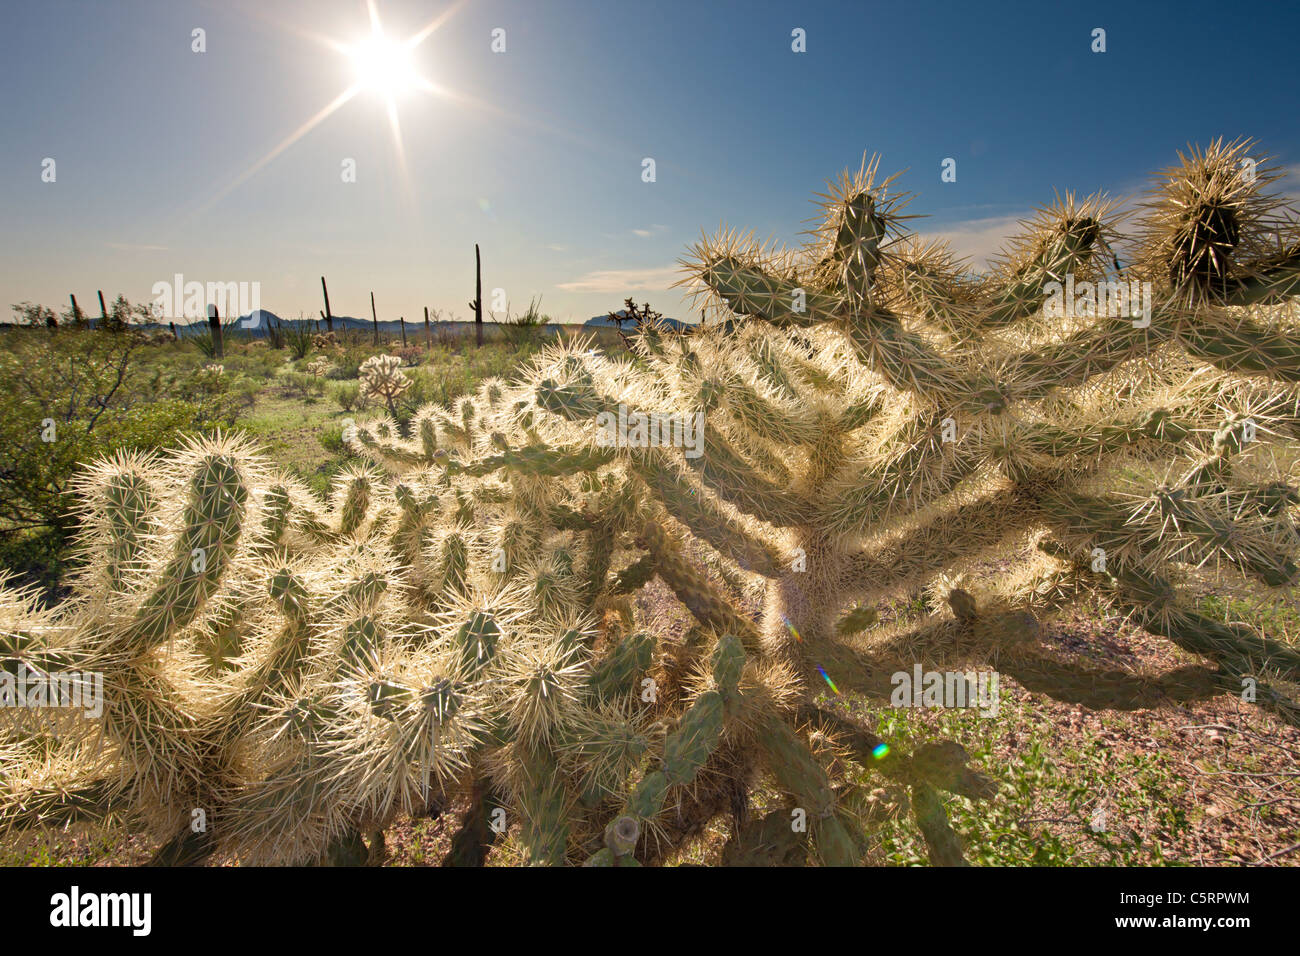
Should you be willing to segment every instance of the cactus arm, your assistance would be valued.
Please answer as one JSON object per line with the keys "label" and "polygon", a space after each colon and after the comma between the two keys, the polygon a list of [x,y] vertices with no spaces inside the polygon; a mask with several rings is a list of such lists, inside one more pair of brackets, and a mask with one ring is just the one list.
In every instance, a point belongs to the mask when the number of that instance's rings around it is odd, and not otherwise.
{"label": "cactus arm", "polygon": [[965,859],[961,841],[950,825],[939,795],[932,786],[924,782],[918,782],[911,787],[911,800],[914,816],[927,844],[931,865],[945,867],[963,867],[969,865]]}
{"label": "cactus arm", "polygon": [[641,533],[641,542],[651,555],[659,576],[701,624],[740,636],[748,653],[760,653],[757,630],[751,622],[733,608],[730,602],[715,589],[708,579],[685,559],[673,538],[655,520],[648,520]]}
{"label": "cactus arm", "polygon": [[950,357],[942,354],[920,336],[905,329],[895,314],[883,309],[877,309],[868,315],[857,315],[843,324],[843,329],[860,362],[878,373],[893,387],[950,410],[974,413],[986,412],[990,404],[1003,402],[992,380],[981,374],[971,375]]}
{"label": "cactus arm", "polygon": [[526,782],[522,789],[520,801],[524,824],[522,837],[529,865],[564,865],[569,831],[565,793],[554,756],[550,751],[525,748],[521,763]]}
{"label": "cactus arm", "polygon": [[1293,243],[1290,247],[1275,256],[1255,264],[1251,271],[1252,275],[1236,281],[1225,297],[1226,305],[1248,306],[1279,298],[1300,294],[1300,244]]}
{"label": "cactus arm", "polygon": [[217,588],[228,565],[234,556],[242,528],[248,491],[232,457],[221,454],[207,454],[198,464],[190,484],[190,496],[183,515],[183,529],[174,542],[171,558],[160,574],[161,581],[142,603],[130,626],[114,640],[114,646],[139,653],[160,644],[178,629],[190,623]]}
{"label": "cactus arm", "polygon": [[800,395],[783,365],[781,356],[771,342],[765,337],[757,337],[750,346],[749,353],[761,378],[765,381],[783,398],[789,400],[798,400]]}
{"label": "cactus arm", "polygon": [[465,465],[453,460],[449,461],[447,467],[450,474],[466,474],[477,477],[489,474],[499,469],[508,469],[521,474],[551,477],[557,477],[584,472],[593,471],[614,461],[616,456],[612,449],[593,447],[569,451],[541,446],[526,446]]}
{"label": "cactus arm", "polygon": [[[589,865],[608,865],[607,858],[611,855],[617,860],[633,853],[639,836],[661,811],[670,787],[689,784],[709,760],[721,741],[724,723],[724,695],[716,691],[708,691],[698,696],[683,715],[676,728],[665,740],[662,770],[652,772],[643,777],[629,798],[622,812],[606,829],[607,854],[603,851],[587,861]],[[729,690],[734,693],[734,682]]]}
{"label": "cactus arm", "polygon": [[651,555],[647,554],[642,556],[619,572],[610,588],[610,594],[627,594],[638,590],[652,578],[656,572],[654,560]]}
{"label": "cactus arm", "polygon": [[921,587],[935,566],[949,566],[979,555],[1039,520],[1040,512],[1032,498],[1007,496],[995,493],[977,498],[916,527],[896,539],[854,553],[846,562],[840,580],[841,593],[847,598],[879,598],[894,595]]}
{"label": "cactus arm", "polygon": [[1300,382],[1300,337],[1283,331],[1264,328],[1243,317],[1232,317],[1231,324],[1223,318],[1211,324],[1189,323],[1179,331],[1179,342],[1194,356],[1229,372],[1264,375],[1275,380],[1293,383]]}
{"label": "cactus arm", "polygon": [[720,552],[729,555],[743,568],[770,578],[781,575],[781,561],[775,549],[760,540],[753,538],[735,521],[726,515],[709,501],[664,458],[652,452],[638,459],[636,472],[670,515]]}
{"label": "cactus arm", "polygon": [[763,750],[764,762],[782,789],[791,794],[806,813],[811,826],[818,854],[827,866],[851,866],[857,863],[858,851],[846,828],[836,815],[835,796],[826,773],[808,748],[794,733],[784,721],[772,715],[758,729],[758,741]]}
{"label": "cactus arm", "polygon": [[1100,236],[1096,221],[1088,217],[1080,217],[1074,222],[1063,224],[1063,230],[1049,238],[1037,256],[1033,258],[1021,274],[1013,278],[981,305],[976,322],[977,327],[987,329],[1002,328],[1033,315],[1041,308],[1046,298],[1045,284],[1051,281],[1064,282],[1066,274],[1077,272],[1091,260],[1095,245]]}
{"label": "cactus arm", "polygon": [[746,435],[755,437],[760,440],[780,445],[806,445],[817,441],[819,431],[816,423],[805,414],[783,408],[762,395],[751,385],[733,381],[724,385],[725,409]]}
{"label": "cactus arm", "polygon": [[1060,528],[1103,549],[1109,558],[1142,553],[1149,557],[1191,559],[1203,563],[1221,555],[1271,587],[1284,586],[1295,580],[1299,569],[1278,546],[1276,536],[1268,524],[1260,527],[1237,521],[1223,500],[1188,497],[1178,489],[1160,488],[1150,496],[1147,508],[1135,515],[1120,499],[1085,495],[1056,489],[1041,495],[1040,503]]}
{"label": "cactus arm", "polygon": [[269,590],[281,609],[285,622],[263,658],[256,665],[240,673],[240,685],[217,709],[205,723],[215,739],[229,741],[242,736],[255,718],[259,708],[279,694],[285,692],[293,680],[301,674],[307,662],[310,641],[313,631],[313,618],[306,590],[293,573],[284,567],[272,576]]}
{"label": "cactus arm", "polygon": [[999,364],[996,375],[1005,393],[1012,401],[1025,402],[1040,400],[1057,390],[1078,385],[1151,351],[1173,336],[1175,322],[1172,312],[1157,305],[1148,328],[1137,329],[1130,317],[1099,317],[1087,327],[1058,341],[1028,349]]}
{"label": "cactus arm", "polygon": [[810,509],[799,497],[789,493],[764,477],[759,471],[739,454],[732,445],[720,436],[715,435],[710,438],[705,453],[695,458],[685,457],[686,464],[699,475],[703,482],[719,496],[741,511],[779,527],[788,527],[807,523]]}
{"label": "cactus arm", "polygon": [[863,398],[846,406],[838,415],[835,425],[835,431],[846,433],[866,426],[888,407],[888,401],[885,389],[879,387]]}
{"label": "cactus arm", "polygon": [[[755,266],[747,265],[735,257],[723,255],[704,264],[699,271],[699,278],[737,315],[759,318],[779,328],[808,327],[832,320],[846,307],[843,298],[838,295],[800,286],[795,282],[775,277]],[[804,308],[802,312],[795,311],[797,300],[796,289],[803,290]]]}
{"label": "cactus arm", "polygon": [[121,781],[101,777],[87,781],[75,781],[61,785],[25,786],[0,788],[0,833],[14,833],[26,830],[59,828],[84,821],[103,826],[119,815],[125,815],[133,808]]}
{"label": "cactus arm", "polygon": [[982,460],[980,433],[968,430],[951,448],[940,441],[938,417],[924,416],[907,421],[895,432],[889,447],[892,457],[881,463],[869,463],[853,477],[838,479],[817,516],[817,523],[843,534],[863,533],[887,521],[895,514],[912,511],[946,496],[963,480],[974,472]]}

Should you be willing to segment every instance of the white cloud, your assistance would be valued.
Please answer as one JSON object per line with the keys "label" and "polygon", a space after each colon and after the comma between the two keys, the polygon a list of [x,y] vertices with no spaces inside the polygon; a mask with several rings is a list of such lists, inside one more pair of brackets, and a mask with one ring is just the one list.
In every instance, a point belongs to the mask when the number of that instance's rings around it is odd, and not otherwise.
{"label": "white cloud", "polygon": [[977,269],[986,268],[991,258],[1002,249],[1008,239],[1018,231],[1021,220],[1028,218],[1033,213],[1027,212],[1020,215],[977,219],[953,224],[945,228],[925,233],[920,238],[927,240],[942,238],[947,240],[956,256],[969,258],[971,267]]}
{"label": "white cloud", "polygon": [[622,293],[632,291],[665,291],[680,278],[680,269],[676,265],[658,268],[635,270],[608,270],[591,272],[570,282],[558,284],[557,288],[571,292]]}
{"label": "white cloud", "polygon": [[634,229],[633,233],[639,237],[647,238],[653,235],[652,230],[640,229]]}

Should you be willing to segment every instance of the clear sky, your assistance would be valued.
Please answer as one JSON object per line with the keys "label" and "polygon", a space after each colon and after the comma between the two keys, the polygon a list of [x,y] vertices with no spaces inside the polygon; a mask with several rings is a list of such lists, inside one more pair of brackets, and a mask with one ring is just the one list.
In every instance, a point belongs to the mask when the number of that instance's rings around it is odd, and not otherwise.
{"label": "clear sky", "polygon": [[[716,0],[470,0],[460,3],[375,0],[384,35],[400,41],[438,23],[413,50],[412,67],[436,92],[416,87],[392,96],[402,143],[397,150],[385,93],[368,85],[299,137],[274,151],[358,80],[357,63],[339,49],[371,34],[370,14],[361,0],[44,0],[0,3],[0,288],[6,306],[26,299],[62,308],[70,291],[93,310],[96,289],[148,303],[158,281],[259,282],[262,306],[286,317],[317,314],[324,273],[334,313],[367,316],[373,290],[381,319],[416,318],[426,305],[465,319],[473,289],[474,242],[483,249],[485,300],[499,286],[517,311],[535,294],[556,319],[582,321],[636,296],[671,316],[687,318],[674,264],[690,242],[724,224],[795,243],[827,178],[876,151],[917,197],[918,232],[946,234],[978,264],[1034,206],[1066,190],[1130,195],[1189,142],[1252,136],[1292,175],[1282,191],[1300,194],[1300,71],[1294,59],[1300,4],[1197,2],[723,2]],[[943,159],[956,159],[957,181],[940,182]],[[1106,30],[1106,53],[1090,51],[1096,27]],[[806,53],[792,52],[793,29],[806,31]],[[206,53],[193,52],[193,29],[205,30]],[[641,179],[645,157],[655,159],[656,182]],[[42,182],[44,159],[55,159],[55,182]],[[505,52],[491,50],[495,28],[504,29]],[[348,159],[355,161],[356,182],[342,181]]]}

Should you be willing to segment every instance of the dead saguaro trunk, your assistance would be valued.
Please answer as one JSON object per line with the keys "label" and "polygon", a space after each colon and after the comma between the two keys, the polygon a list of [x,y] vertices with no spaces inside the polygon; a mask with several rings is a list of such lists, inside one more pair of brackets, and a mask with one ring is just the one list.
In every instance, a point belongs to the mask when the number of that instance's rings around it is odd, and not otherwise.
{"label": "dead saguaro trunk", "polygon": [[97,290],[98,297],[101,310],[101,330],[108,330],[108,315],[102,290]]}
{"label": "dead saguaro trunk", "polygon": [[215,304],[210,304],[208,308],[208,323],[211,331],[213,342],[213,357],[219,359],[224,358],[224,352],[221,323],[219,313]]}
{"label": "dead saguaro trunk", "polygon": [[375,346],[379,346],[379,330],[377,320],[377,314],[375,305],[374,295],[372,291],[370,294],[372,309],[372,319],[374,335],[374,342]]}
{"label": "dead saguaro trunk", "polygon": [[70,294],[70,298],[73,317],[73,325],[77,328],[83,328],[86,324],[84,316],[78,305],[74,294]]}
{"label": "dead saguaro trunk", "polygon": [[476,346],[482,347],[483,341],[481,263],[480,246],[476,243],[475,247],[476,267],[476,287],[475,298],[469,304],[475,315],[476,337]]}
{"label": "dead saguaro trunk", "polygon": [[429,315],[429,313],[427,305],[424,309],[424,324],[426,336],[426,350],[431,349],[431,337]]}
{"label": "dead saguaro trunk", "polygon": [[328,332],[333,332],[332,316],[325,277],[321,276],[321,281],[325,305],[325,309],[322,313],[322,317],[324,318]]}
{"label": "dead saguaro trunk", "polygon": [[399,320],[401,332],[402,344],[404,350],[407,346],[407,342],[404,318],[403,316],[399,316]]}

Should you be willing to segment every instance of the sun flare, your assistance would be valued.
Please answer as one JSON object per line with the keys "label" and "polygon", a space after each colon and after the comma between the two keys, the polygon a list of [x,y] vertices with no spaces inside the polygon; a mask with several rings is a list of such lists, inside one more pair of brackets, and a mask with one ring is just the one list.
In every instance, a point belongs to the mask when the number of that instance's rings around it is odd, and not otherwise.
{"label": "sun flare", "polygon": [[413,50],[410,44],[394,40],[379,33],[373,33],[364,40],[349,48],[348,53],[354,69],[358,85],[389,97],[409,91],[420,83],[413,61]]}

